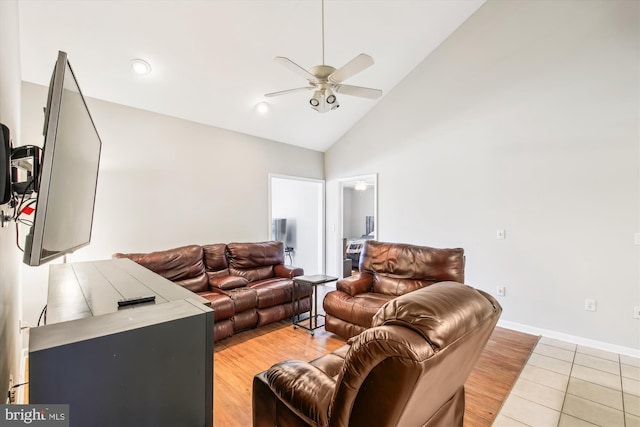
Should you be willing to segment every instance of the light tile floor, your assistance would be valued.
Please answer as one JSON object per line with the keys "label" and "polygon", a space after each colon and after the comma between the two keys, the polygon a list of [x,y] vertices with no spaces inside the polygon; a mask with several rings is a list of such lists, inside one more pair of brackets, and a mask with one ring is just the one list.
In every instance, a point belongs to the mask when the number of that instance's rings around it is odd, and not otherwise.
{"label": "light tile floor", "polygon": [[538,342],[493,424],[493,427],[519,427],[523,426],[538,427],[640,427],[640,359],[542,337]]}

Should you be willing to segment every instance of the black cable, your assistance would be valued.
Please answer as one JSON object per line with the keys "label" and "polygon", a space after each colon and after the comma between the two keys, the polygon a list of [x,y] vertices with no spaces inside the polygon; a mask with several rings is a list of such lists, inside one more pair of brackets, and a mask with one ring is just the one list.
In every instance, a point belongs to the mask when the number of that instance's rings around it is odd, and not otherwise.
{"label": "black cable", "polygon": [[13,220],[15,220],[16,228],[16,245],[21,252],[24,252],[24,248],[20,247],[19,227],[19,223],[28,226],[33,226],[33,221],[29,220],[23,220],[19,217],[24,213],[24,209],[33,204],[37,202],[37,198],[29,196],[29,199],[25,200],[25,197],[28,192],[29,188],[33,185],[34,181],[32,178],[22,195],[19,203],[16,202],[14,209]]}
{"label": "black cable", "polygon": [[22,252],[24,252],[24,247],[23,249],[20,245],[19,236],[19,224],[16,220],[15,225],[15,233],[16,245],[18,249]]}
{"label": "black cable", "polygon": [[16,219],[22,214],[22,210],[24,209],[23,205],[25,201],[25,197],[29,192],[29,199],[27,199],[28,202],[31,198],[31,194],[28,190],[34,185],[35,181],[32,177],[32,179],[30,179],[28,184],[24,191],[21,195],[20,202],[14,208],[14,214],[12,219]]}
{"label": "black cable", "polygon": [[13,394],[13,390],[19,387],[30,384],[28,382],[18,384],[14,385],[8,390],[7,395],[7,399],[6,403],[9,404],[14,404],[15,402],[15,395]]}
{"label": "black cable", "polygon": [[11,388],[14,389],[21,386],[28,385],[29,383],[28,381],[23,383],[17,384],[12,386]]}
{"label": "black cable", "polygon": [[47,305],[45,305],[38,319],[37,326],[40,326],[40,323],[43,317],[43,314],[45,317],[45,326],[46,324],[46,314],[45,314],[47,309]]}

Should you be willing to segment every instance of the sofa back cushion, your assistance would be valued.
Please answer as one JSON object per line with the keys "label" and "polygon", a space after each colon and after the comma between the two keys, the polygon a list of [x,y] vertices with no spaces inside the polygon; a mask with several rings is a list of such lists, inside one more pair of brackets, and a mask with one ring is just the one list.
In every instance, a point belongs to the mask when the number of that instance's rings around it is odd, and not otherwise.
{"label": "sofa back cushion", "polygon": [[364,246],[361,259],[361,271],[370,272],[374,275],[373,292],[389,295],[402,295],[440,281],[447,281],[464,282],[464,250],[460,248],[448,249],[442,249],[399,243],[385,243],[372,240],[367,240]]}
{"label": "sofa back cushion", "polygon": [[228,270],[228,263],[226,249],[226,244],[222,243],[217,244],[211,244],[202,246],[204,258],[204,263],[206,271],[211,272],[217,272],[221,270]]}
{"label": "sofa back cushion", "polygon": [[132,253],[128,254],[118,253],[114,254],[114,258],[128,258],[156,273],[194,292],[200,292],[208,290],[208,280],[203,261],[203,251],[201,246],[195,245],[191,245],[167,250],[148,253]]}
{"label": "sofa back cushion", "polygon": [[250,282],[274,277],[274,265],[284,264],[284,246],[282,242],[278,241],[267,241],[269,242],[249,243],[229,243],[227,246],[227,254],[229,262],[230,274],[244,277]]}

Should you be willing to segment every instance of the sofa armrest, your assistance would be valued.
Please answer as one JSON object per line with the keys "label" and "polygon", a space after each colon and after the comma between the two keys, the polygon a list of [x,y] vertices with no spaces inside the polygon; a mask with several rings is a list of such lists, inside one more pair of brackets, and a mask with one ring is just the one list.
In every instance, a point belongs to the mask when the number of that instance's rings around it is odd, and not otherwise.
{"label": "sofa armrest", "polygon": [[306,362],[294,360],[277,363],[265,372],[265,378],[272,392],[295,413],[311,425],[328,425],[329,411],[329,406],[332,401],[336,384],[335,380],[316,367]]}
{"label": "sofa armrest", "polygon": [[366,293],[370,291],[373,285],[373,274],[364,272],[357,275],[352,276],[348,277],[338,280],[336,285],[336,289],[346,293],[354,297],[357,294]]}
{"label": "sofa armrest", "polygon": [[287,266],[283,264],[278,264],[274,266],[274,275],[277,277],[289,278],[290,279],[294,277],[300,276],[304,274],[304,272],[302,268],[291,266]]}

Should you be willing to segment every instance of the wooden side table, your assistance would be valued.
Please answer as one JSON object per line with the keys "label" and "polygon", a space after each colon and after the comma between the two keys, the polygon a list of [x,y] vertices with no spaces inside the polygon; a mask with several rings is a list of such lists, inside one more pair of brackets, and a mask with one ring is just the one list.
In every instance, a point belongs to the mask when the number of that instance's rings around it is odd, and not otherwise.
{"label": "wooden side table", "polygon": [[[309,275],[298,276],[293,278],[293,298],[292,302],[293,306],[293,325],[294,329],[298,327],[309,330],[312,336],[314,335],[314,330],[324,326],[324,321],[322,324],[318,324],[318,318],[320,317],[324,318],[324,315],[318,313],[317,302],[317,286],[320,285],[338,280],[338,278],[321,274]],[[309,311],[309,319],[301,319],[298,312],[300,305],[300,293],[299,291],[301,286],[310,286],[312,290],[312,295],[313,303]]]}

